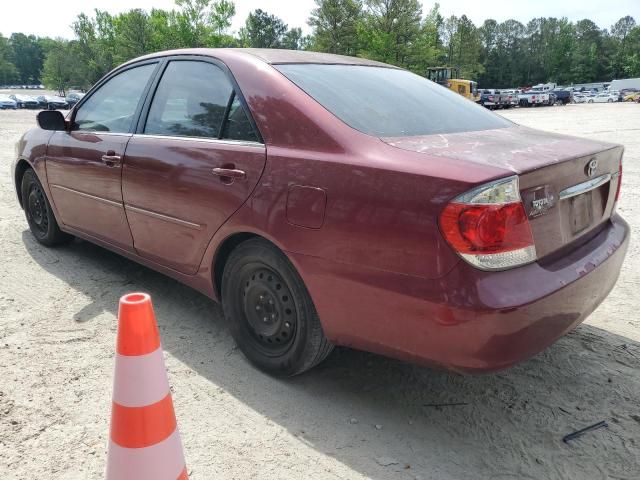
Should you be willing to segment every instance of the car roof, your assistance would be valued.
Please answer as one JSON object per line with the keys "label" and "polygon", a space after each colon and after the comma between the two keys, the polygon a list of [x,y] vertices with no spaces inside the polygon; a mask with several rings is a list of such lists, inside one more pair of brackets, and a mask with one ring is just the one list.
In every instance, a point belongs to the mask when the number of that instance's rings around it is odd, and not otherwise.
{"label": "car roof", "polygon": [[297,50],[275,49],[247,48],[196,48],[194,49],[183,49],[163,51],[155,53],[134,59],[126,63],[132,63],[140,60],[175,55],[202,55],[216,57],[223,54],[225,58],[231,56],[243,57],[250,56],[271,65],[280,64],[311,64],[356,65],[377,66],[398,69],[398,67],[372,60],[362,58],[326,53]]}
{"label": "car roof", "polygon": [[296,50],[273,49],[245,48],[243,49],[230,49],[238,52],[242,54],[249,54],[257,57],[267,63],[272,64],[302,63],[325,64],[367,65],[376,66],[393,67],[384,63],[362,58],[327,53]]}

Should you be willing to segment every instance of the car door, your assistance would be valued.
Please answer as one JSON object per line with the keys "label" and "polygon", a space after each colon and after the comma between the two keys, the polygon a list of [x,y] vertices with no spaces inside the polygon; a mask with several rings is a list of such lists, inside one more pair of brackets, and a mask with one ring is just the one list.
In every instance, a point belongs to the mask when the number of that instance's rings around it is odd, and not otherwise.
{"label": "car door", "polygon": [[145,106],[137,132],[127,146],[123,170],[123,200],[136,251],[139,255],[181,272],[191,274],[196,272],[209,242],[215,232],[247,199],[255,187],[264,169],[266,151],[238,88],[224,65],[198,57],[177,57],[168,61],[153,94]]}
{"label": "car door", "polygon": [[111,76],[87,97],[72,114],[70,131],[54,132],[48,145],[46,163],[47,176],[53,201],[63,224],[124,249],[133,251],[133,242],[124,209],[121,186],[122,159],[144,100],[144,94],[158,65],[158,61],[130,67]]}

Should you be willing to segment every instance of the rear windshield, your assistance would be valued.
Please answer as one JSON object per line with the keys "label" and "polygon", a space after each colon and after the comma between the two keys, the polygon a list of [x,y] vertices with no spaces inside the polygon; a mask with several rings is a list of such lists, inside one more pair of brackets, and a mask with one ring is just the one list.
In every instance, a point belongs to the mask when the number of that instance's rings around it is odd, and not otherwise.
{"label": "rear windshield", "polygon": [[415,74],[403,70],[381,67],[350,65],[304,64],[282,64],[273,66],[328,110],[348,125],[364,133],[379,137],[415,136],[484,130],[509,127],[513,124],[458,94]]}

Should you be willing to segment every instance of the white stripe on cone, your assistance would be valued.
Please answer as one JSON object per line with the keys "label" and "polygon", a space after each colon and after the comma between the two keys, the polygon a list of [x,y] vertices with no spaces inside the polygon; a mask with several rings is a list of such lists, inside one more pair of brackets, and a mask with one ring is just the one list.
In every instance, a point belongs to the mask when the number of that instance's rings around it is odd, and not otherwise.
{"label": "white stripe on cone", "polygon": [[176,480],[185,467],[185,463],[180,436],[177,427],[170,436],[161,442],[150,447],[138,448],[124,448],[110,441],[106,476],[106,480]]}
{"label": "white stripe on cone", "polygon": [[156,403],[166,397],[170,390],[165,369],[162,347],[148,354],[136,356],[126,356],[116,353],[114,382],[113,401],[125,407],[143,407]]}

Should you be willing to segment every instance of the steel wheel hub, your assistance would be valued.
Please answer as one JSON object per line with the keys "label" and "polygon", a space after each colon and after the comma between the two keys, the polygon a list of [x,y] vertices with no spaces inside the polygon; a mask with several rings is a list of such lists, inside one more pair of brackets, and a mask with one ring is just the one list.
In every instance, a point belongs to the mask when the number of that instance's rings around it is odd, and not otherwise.
{"label": "steel wheel hub", "polygon": [[34,185],[30,190],[27,200],[27,209],[29,216],[37,230],[38,230],[42,233],[46,233],[48,226],[48,220],[44,196],[40,188]]}
{"label": "steel wheel hub", "polygon": [[275,353],[285,350],[289,347],[293,340],[297,319],[295,307],[290,290],[280,276],[274,271],[266,267],[259,267],[250,271],[245,277],[243,285],[243,308],[251,333],[259,345],[269,351]]}

